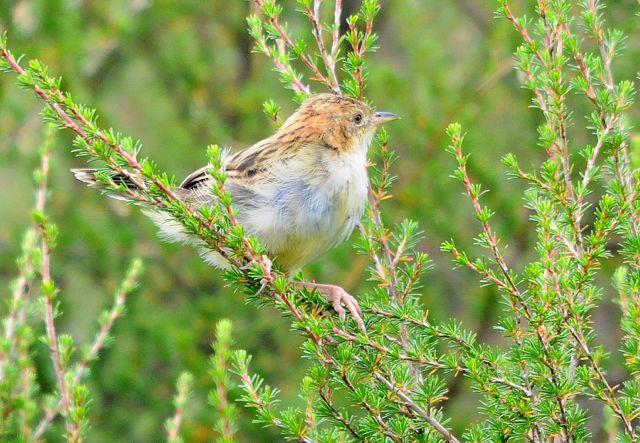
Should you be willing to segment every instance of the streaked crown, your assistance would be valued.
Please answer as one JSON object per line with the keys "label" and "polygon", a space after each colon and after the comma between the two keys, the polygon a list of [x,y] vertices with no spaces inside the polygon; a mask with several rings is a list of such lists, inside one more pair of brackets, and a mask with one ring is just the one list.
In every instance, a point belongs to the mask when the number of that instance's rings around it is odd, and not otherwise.
{"label": "streaked crown", "polygon": [[370,139],[378,124],[398,118],[394,114],[379,112],[375,112],[370,106],[363,102],[353,98],[341,95],[324,93],[312,96],[302,103],[298,110],[287,119],[275,136],[284,143],[289,142],[293,143],[318,141],[339,152],[345,152],[360,146],[364,139]]}

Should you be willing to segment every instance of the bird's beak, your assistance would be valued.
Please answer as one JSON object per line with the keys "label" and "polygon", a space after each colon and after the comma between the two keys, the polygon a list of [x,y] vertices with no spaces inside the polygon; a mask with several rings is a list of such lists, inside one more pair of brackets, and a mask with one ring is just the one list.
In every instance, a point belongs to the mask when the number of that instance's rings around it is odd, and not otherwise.
{"label": "bird's beak", "polygon": [[379,111],[381,112],[376,112],[372,120],[375,125],[378,125],[386,123],[392,121],[400,119],[401,118],[397,115],[393,113],[389,112],[385,112]]}

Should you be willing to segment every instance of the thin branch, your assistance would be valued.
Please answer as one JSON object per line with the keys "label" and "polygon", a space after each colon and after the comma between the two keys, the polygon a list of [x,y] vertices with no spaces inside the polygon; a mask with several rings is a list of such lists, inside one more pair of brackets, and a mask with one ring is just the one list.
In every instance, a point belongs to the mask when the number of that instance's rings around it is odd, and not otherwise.
{"label": "thin branch", "polygon": [[[332,49],[332,53],[329,53],[325,45],[324,40],[321,20],[320,11],[322,0],[313,0],[313,11],[308,5],[305,9],[305,12],[312,26],[312,33],[316,42],[320,54],[323,59],[328,75],[328,81],[330,82],[331,88],[334,92],[339,93],[341,92],[336,72],[336,61],[333,54],[333,47]],[[334,44],[335,42],[335,34],[334,36]]]}
{"label": "thin branch", "polygon": [[342,0],[335,0],[334,5],[334,14],[332,38],[331,54],[331,58],[334,62],[333,71],[335,76],[335,64],[338,58],[340,47],[340,29],[342,13]]}
{"label": "thin branch", "polygon": [[[11,300],[10,309],[5,326],[5,338],[9,344],[7,355],[0,355],[0,382],[4,379],[5,364],[15,356],[17,342],[16,329],[25,322],[25,300],[29,293],[35,272],[32,254],[37,238],[37,230],[35,226],[25,232],[19,264],[19,274],[14,283]],[[44,212],[48,188],[49,156],[54,139],[55,129],[53,125],[47,125],[44,144],[41,150],[41,163],[36,175],[38,185],[35,200],[35,211],[39,213]]]}
{"label": "thin branch", "polygon": [[[323,74],[318,67],[308,55],[303,52],[298,52],[298,57],[314,75],[311,79],[319,82],[330,88],[333,88],[332,81]],[[270,24],[271,24],[283,41],[286,47],[295,52],[296,45],[292,39],[288,34],[276,16],[268,16],[267,18]],[[264,10],[265,5],[264,0],[255,0],[259,7]]]}
{"label": "thin branch", "polygon": [[420,417],[426,421],[437,431],[444,437],[445,441],[453,443],[460,443],[460,441],[445,427],[430,414],[414,402],[407,393],[402,390],[401,387],[395,385],[392,381],[387,379],[377,372],[375,375],[376,379],[383,383],[388,389],[397,394],[407,407],[408,407]]}
{"label": "thin branch", "polygon": [[182,441],[179,437],[185,409],[190,395],[191,386],[193,382],[193,378],[191,374],[185,372],[180,375],[176,384],[177,389],[177,393],[174,399],[174,403],[175,411],[173,416],[169,419],[167,421],[165,425],[167,432],[167,439],[168,443],[177,443]]}
{"label": "thin branch", "polygon": [[[135,259],[130,266],[126,276],[116,291],[114,297],[114,304],[107,314],[105,321],[102,322],[94,340],[89,349],[75,371],[71,386],[76,386],[83,380],[89,369],[91,362],[95,361],[101,349],[103,349],[117,319],[123,314],[126,301],[130,293],[136,287],[140,273],[142,269],[142,263],[139,259]],[[60,412],[64,406],[61,399],[55,408],[47,409],[45,415],[38,424],[33,434],[33,440],[39,440],[51,423]]]}
{"label": "thin branch", "polygon": [[325,406],[329,409],[334,420],[337,422],[345,429],[355,438],[358,440],[364,440],[353,427],[348,419],[343,416],[334,404],[330,396],[325,391],[325,390],[319,387],[318,394]]}
{"label": "thin branch", "polygon": [[54,302],[57,290],[51,276],[51,252],[54,240],[51,236],[48,225],[43,213],[45,207],[49,169],[50,151],[48,149],[42,151],[40,168],[41,178],[37,201],[37,207],[41,210],[37,215],[37,227],[40,237],[40,271],[42,282],[46,334],[60,397],[61,409],[62,409],[69,440],[74,441],[79,440],[80,430],[76,423],[71,418],[71,400],[72,394],[66,378],[66,372],[61,357],[59,341],[55,325],[55,313]]}

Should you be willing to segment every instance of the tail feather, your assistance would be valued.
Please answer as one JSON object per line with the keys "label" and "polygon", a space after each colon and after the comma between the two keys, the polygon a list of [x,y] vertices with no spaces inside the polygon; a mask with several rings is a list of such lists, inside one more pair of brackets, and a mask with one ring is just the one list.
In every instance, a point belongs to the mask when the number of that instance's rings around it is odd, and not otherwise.
{"label": "tail feather", "polygon": [[[90,187],[100,189],[104,188],[97,178],[98,170],[90,168],[79,168],[77,169],[71,169],[71,171],[78,180],[85,183]],[[129,178],[122,174],[111,174],[111,179],[117,184],[121,184],[126,186],[130,188],[135,188],[137,187]]]}
{"label": "tail feather", "polygon": [[[203,242],[189,234],[181,224],[174,220],[167,214],[153,209],[147,208],[142,211],[159,229],[159,236],[165,241],[195,245],[200,254],[206,262],[216,267],[225,269],[230,266],[228,261],[221,255],[206,248]],[[93,188],[98,189],[114,199],[127,200],[124,196],[110,191],[97,179],[98,170],[89,168],[71,169],[75,178]],[[138,187],[125,176],[121,174],[114,174],[110,176],[115,183],[124,185],[131,188]]]}
{"label": "tail feather", "polygon": [[80,168],[76,169],[71,169],[71,171],[74,175],[76,179],[88,185],[89,187],[98,188],[99,184],[96,179],[96,175],[97,171],[96,169],[86,168]]}
{"label": "tail feather", "polygon": [[[120,200],[127,200],[125,197],[106,188],[102,182],[97,177],[99,170],[90,168],[79,168],[77,169],[71,169],[71,171],[74,175],[76,179],[86,184],[90,187],[99,190],[112,198]],[[132,182],[129,178],[122,174],[111,174],[111,178],[113,182],[119,185],[123,185],[131,189],[135,189],[139,187]]]}
{"label": "tail feather", "polygon": [[[190,239],[181,225],[172,219],[169,215],[150,208],[145,208],[142,212],[151,219],[160,230],[160,237],[167,241],[172,242],[189,243]],[[81,168],[79,169],[71,169],[71,171],[77,179],[92,188],[98,189],[110,197],[121,200],[127,200],[124,196],[111,191],[107,189],[101,180],[99,180],[97,175],[100,170],[89,168]],[[124,185],[130,188],[138,188],[125,175],[112,173],[110,177],[117,185]]]}

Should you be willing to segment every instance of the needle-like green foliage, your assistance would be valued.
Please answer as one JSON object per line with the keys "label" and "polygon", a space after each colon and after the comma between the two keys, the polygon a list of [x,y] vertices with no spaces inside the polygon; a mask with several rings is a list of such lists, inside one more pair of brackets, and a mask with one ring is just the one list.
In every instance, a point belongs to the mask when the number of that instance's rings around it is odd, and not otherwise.
{"label": "needle-like green foliage", "polygon": [[[480,285],[493,286],[500,294],[504,308],[495,327],[504,338],[500,345],[485,343],[458,321],[437,321],[420,303],[421,276],[432,266],[429,257],[417,248],[423,236],[417,223],[407,219],[391,227],[383,216],[384,202],[392,197],[393,167],[398,158],[386,131],[379,133],[374,145],[369,204],[355,249],[369,261],[368,275],[374,288],[358,295],[367,332],[359,330],[352,319],[340,321],[317,294],[298,289],[268,256],[258,240],[247,235],[237,219],[231,196],[226,190],[221,149],[214,144],[207,149],[217,201],[209,207],[194,212],[174,195],[175,180],[142,154],[141,144],[113,129],[99,126],[96,111],[77,103],[39,60],[22,63],[8,51],[6,37],[0,38],[0,69],[17,74],[18,83],[45,102],[44,119],[75,134],[75,153],[99,164],[102,184],[132,204],[167,213],[208,248],[226,257],[231,265],[223,278],[257,306],[270,305],[291,321],[292,330],[305,338],[301,348],[309,366],[300,384],[300,404],[281,403],[278,390],[250,369],[251,357],[243,350],[231,352],[231,324],[219,322],[210,367],[211,396],[219,441],[234,442],[239,411],[230,403],[236,396],[251,411],[254,423],[275,429],[286,440],[311,442],[374,441],[410,442],[509,441],[590,441],[594,408],[609,417],[607,432],[618,441],[638,441],[640,305],[639,174],[630,160],[628,128],[623,115],[634,104],[634,83],[614,78],[612,65],[624,41],[622,32],[607,28],[602,16],[602,1],[588,0],[575,5],[567,0],[537,1],[534,17],[519,16],[505,0],[499,2],[498,16],[510,22],[522,41],[516,52],[517,67],[540,120],[538,146],[547,154],[543,164],[524,169],[512,153],[502,159],[510,177],[525,183],[523,202],[537,239],[522,269],[512,267],[508,247],[492,224],[501,216],[484,204],[486,190],[473,176],[473,158],[466,153],[463,128],[457,123],[447,127],[448,150],[457,164],[451,176],[460,183],[478,227],[474,250],[466,238],[442,242],[441,249],[452,256],[455,265],[474,273]],[[87,433],[88,390],[79,383],[88,363],[73,371],[73,339],[57,333],[54,324],[60,296],[47,269],[56,232],[42,209],[37,210],[36,227],[26,236],[6,340],[2,342],[0,405],[9,420],[0,425],[0,435],[40,436],[56,415],[63,415],[68,440],[79,441]],[[275,0],[256,0],[257,14],[247,17],[248,31],[255,43],[255,50],[269,58],[284,85],[300,100],[315,91],[328,90],[366,99],[367,58],[376,48],[375,22],[382,4],[377,0],[364,0],[354,15],[342,17],[342,1],[298,0],[297,8],[308,26],[298,37],[284,21],[285,3]],[[39,407],[26,348],[33,331],[14,326],[25,301],[24,288],[37,274],[42,269],[42,304],[57,391],[36,431],[30,429]],[[598,341],[591,315],[603,295],[603,280],[596,278],[605,261],[615,256],[623,262],[613,279],[622,312],[622,349],[605,351]],[[476,405],[482,420],[455,432],[445,408],[449,381],[463,376],[480,399]],[[178,441],[192,379],[186,375],[178,380],[174,415],[166,424],[169,441]],[[615,383],[606,372],[609,353],[623,352],[628,373],[624,381]],[[574,121],[573,100],[586,100],[592,110],[587,122]],[[278,126],[280,105],[268,100],[262,110]],[[591,138],[588,146],[572,139],[570,135],[581,129]],[[124,186],[111,178],[118,173],[136,186]],[[116,315],[108,315],[102,327],[108,332]],[[23,400],[18,408],[12,401],[16,389]],[[241,394],[232,385],[231,373],[235,374]]]}

